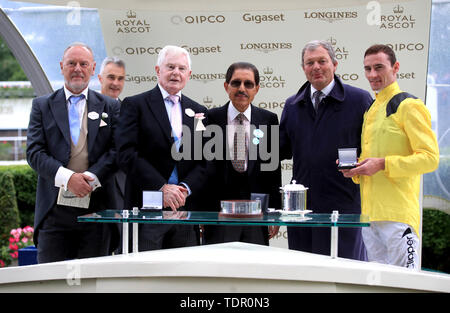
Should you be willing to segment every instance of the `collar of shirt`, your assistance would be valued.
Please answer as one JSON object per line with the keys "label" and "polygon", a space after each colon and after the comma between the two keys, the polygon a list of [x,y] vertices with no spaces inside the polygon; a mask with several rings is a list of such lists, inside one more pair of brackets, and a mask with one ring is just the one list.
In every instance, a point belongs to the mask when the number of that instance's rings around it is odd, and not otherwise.
{"label": "collar of shirt", "polygon": [[[334,88],[335,82],[334,78],[326,87],[321,90],[324,95],[322,98],[326,97],[331,91]],[[311,98],[311,102],[314,103],[314,101],[313,96],[315,91],[317,91],[317,89],[315,89],[312,85],[310,86],[311,90],[310,96]]]}
{"label": "collar of shirt", "polygon": [[[234,124],[234,120],[239,113],[242,113],[238,111],[232,103],[231,100],[228,107],[227,117],[228,115],[228,123],[229,125],[233,125]],[[249,123],[251,122],[251,105],[248,106],[248,107],[243,113]]]}
{"label": "collar of shirt", "polygon": [[65,87],[67,86],[64,86],[64,90],[66,99],[66,103],[70,97],[70,96],[74,95],[72,96],[78,96],[82,94],[84,95],[86,100],[88,99],[88,88],[86,88],[79,94],[75,94],[70,91]]}
{"label": "collar of shirt", "polygon": [[80,124],[81,126],[81,121],[84,114],[84,110],[86,105],[86,103],[88,96],[88,88],[86,88],[79,94],[75,94],[70,91],[64,85],[64,89],[66,100],[67,108],[69,109],[70,102],[69,101],[70,96],[78,96],[82,94],[86,97],[85,98],[81,100],[76,104],[76,108],[78,112],[80,119]]}
{"label": "collar of shirt", "polygon": [[[172,104],[173,103],[166,98],[170,95],[158,82],[158,86],[161,92],[165,105],[166,111],[170,121],[172,105],[174,105]],[[176,94],[179,98],[179,102],[181,105],[181,91],[180,91]]]}

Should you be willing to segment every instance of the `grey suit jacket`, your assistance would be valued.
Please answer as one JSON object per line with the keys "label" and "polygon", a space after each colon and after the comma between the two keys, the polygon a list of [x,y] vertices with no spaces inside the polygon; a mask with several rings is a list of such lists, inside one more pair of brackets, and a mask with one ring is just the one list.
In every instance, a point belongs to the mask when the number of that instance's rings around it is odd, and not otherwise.
{"label": "grey suit jacket", "polygon": [[[27,160],[30,165],[38,174],[35,211],[35,240],[37,244],[37,234],[42,223],[51,208],[55,206],[58,192],[58,188],[54,186],[54,178],[60,166],[66,167],[70,159],[71,147],[71,141],[67,109],[64,89],[62,88],[49,95],[33,99],[27,135]],[[93,111],[99,113],[99,119],[88,118],[88,156],[89,166],[88,171],[96,175],[101,182],[106,181],[109,175],[116,170],[114,136],[114,132],[118,115],[118,106],[117,101],[89,89],[87,105],[88,113]],[[92,194],[89,211],[101,210],[100,204],[107,203],[108,198],[102,187]],[[103,112],[107,113],[108,117],[103,119],[107,125],[100,127]]]}

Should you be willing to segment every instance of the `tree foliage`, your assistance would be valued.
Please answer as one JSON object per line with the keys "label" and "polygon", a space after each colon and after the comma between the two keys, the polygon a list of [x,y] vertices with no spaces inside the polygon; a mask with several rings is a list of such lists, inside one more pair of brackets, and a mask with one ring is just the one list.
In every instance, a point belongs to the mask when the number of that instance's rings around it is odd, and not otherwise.
{"label": "tree foliage", "polygon": [[0,36],[0,81],[28,81],[27,77],[19,64],[11,52],[6,44]]}

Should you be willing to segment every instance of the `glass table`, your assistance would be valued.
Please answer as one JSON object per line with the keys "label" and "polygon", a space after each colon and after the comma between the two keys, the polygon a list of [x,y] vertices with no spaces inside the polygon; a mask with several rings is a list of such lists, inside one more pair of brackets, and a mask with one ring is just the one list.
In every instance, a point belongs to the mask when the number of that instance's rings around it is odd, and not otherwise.
{"label": "glass table", "polygon": [[324,227],[331,227],[331,245],[330,254],[332,258],[336,258],[338,249],[338,227],[366,227],[370,226],[369,217],[364,215],[354,214],[339,214],[337,210],[330,214],[321,214],[302,212],[293,213],[276,211],[269,213],[253,216],[233,216],[223,215],[218,212],[192,211],[146,211],[136,209],[130,210],[106,210],[77,217],[79,222],[123,223],[123,228],[122,237],[123,253],[128,253],[128,228],[129,223],[133,223],[133,252],[138,252],[138,223],[167,224],[226,225],[269,226]]}

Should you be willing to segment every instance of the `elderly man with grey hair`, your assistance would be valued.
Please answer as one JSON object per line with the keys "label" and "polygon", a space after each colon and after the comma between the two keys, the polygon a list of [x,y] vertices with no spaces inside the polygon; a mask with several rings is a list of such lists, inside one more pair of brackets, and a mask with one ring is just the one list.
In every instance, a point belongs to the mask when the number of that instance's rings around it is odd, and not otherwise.
{"label": "elderly man with grey hair", "polygon": [[[349,179],[342,176],[336,165],[339,148],[356,148],[359,154],[363,116],[373,100],[367,91],[344,84],[335,74],[338,64],[331,43],[324,41],[311,41],[302,50],[302,68],[308,81],[297,92],[286,100],[280,123],[280,159],[293,159],[293,178],[298,183],[308,187],[307,208],[316,213],[330,213],[334,210],[344,213],[361,214],[359,187]],[[317,227],[288,227],[288,241],[290,249],[322,254],[330,254],[330,229]],[[339,228],[338,257],[365,260],[366,255],[360,228]]]}
{"label": "elderly man with grey hair", "polygon": [[125,79],[125,62],[117,57],[106,57],[103,61],[101,65],[100,71],[98,75],[98,78],[101,84],[101,93],[115,99],[118,99],[124,87]]}

